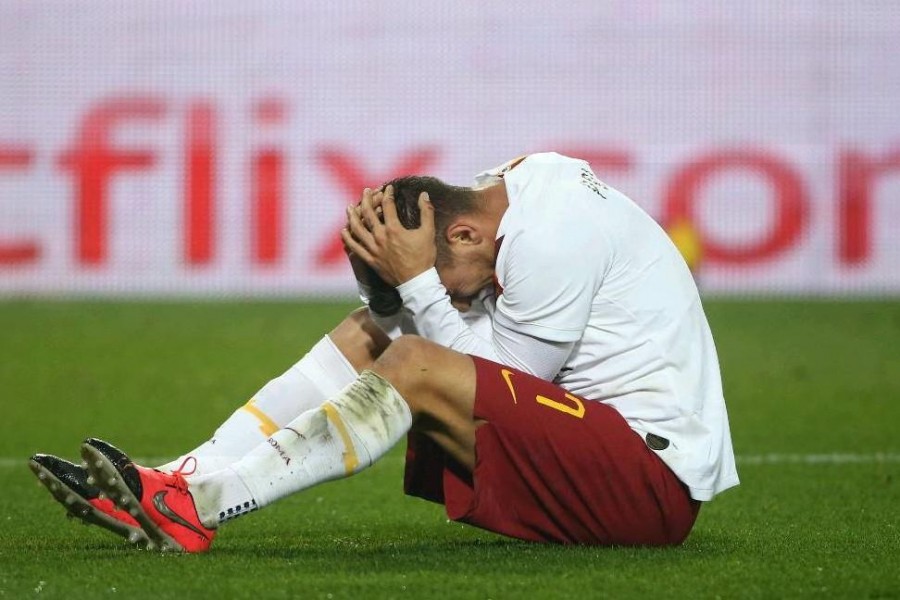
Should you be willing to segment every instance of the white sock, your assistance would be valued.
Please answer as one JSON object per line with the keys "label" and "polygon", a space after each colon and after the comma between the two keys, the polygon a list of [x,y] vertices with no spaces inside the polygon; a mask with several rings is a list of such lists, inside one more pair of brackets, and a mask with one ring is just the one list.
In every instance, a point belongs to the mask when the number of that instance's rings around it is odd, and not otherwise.
{"label": "white sock", "polygon": [[352,475],[371,465],[399,441],[411,427],[412,417],[407,403],[389,382],[371,371],[366,370],[341,392],[317,408],[307,411],[259,445],[239,461],[219,472],[191,479],[190,486],[201,521],[208,527],[214,527],[223,522],[269,504],[281,498],[323,482]]}
{"label": "white sock", "polygon": [[215,432],[212,438],[195,449],[156,469],[172,473],[192,458],[196,461],[196,470],[188,474],[193,477],[218,471],[233,463],[303,412],[319,406],[327,399],[337,393],[356,378],[357,372],[326,334],[300,361],[280,376],[270,381],[248,402],[232,414]]}

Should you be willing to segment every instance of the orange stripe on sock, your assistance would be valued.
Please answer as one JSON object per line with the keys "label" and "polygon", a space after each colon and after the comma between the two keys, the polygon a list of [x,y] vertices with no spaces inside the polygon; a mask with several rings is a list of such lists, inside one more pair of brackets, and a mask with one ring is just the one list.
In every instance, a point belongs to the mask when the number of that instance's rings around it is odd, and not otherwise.
{"label": "orange stripe on sock", "polygon": [[328,419],[334,424],[338,431],[344,444],[346,450],[343,454],[344,465],[346,474],[351,475],[359,464],[358,458],[348,431],[342,419],[334,406],[327,402],[322,405]]}
{"label": "orange stripe on sock", "polygon": [[255,405],[255,398],[247,402],[242,408],[258,419],[261,423],[259,429],[266,437],[270,436],[281,428],[266,414]]}

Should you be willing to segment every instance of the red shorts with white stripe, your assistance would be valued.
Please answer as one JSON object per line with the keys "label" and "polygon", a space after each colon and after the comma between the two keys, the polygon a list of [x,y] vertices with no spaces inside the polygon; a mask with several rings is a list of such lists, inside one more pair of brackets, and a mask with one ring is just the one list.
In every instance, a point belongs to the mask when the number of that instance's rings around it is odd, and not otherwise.
{"label": "red shorts with white stripe", "polygon": [[404,486],[406,493],[444,504],[449,518],[519,539],[543,542],[610,545],[665,545],[682,543],[692,528],[701,504],[691,499],[686,488],[614,408],[575,397],[558,386],[525,373],[473,356],[478,378],[473,418],[486,421],[476,429],[476,465],[472,473],[449,457],[435,442],[421,434],[409,433]]}

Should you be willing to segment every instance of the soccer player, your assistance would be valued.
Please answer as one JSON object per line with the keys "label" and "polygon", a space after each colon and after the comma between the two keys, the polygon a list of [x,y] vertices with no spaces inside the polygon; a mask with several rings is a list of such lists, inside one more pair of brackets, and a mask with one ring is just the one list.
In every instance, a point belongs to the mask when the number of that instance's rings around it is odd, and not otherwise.
{"label": "soccer player", "polygon": [[[350,210],[343,238],[364,291],[372,294],[369,311],[355,311],[295,366],[229,419],[208,443],[160,470],[137,466],[115,448],[90,439],[81,448],[95,483],[133,518],[150,545],[192,551],[207,549],[220,524],[308,487],[365,469],[407,435],[406,493],[444,503],[450,518],[521,539],[564,543],[665,545],[683,542],[694,524],[701,502],[738,483],[714,344],[691,273],[658,224],[625,196],[596,179],[586,162],[549,153],[530,155],[480,175],[474,188],[449,186],[433,178],[413,177],[396,180],[379,193],[366,190],[359,208]],[[283,385],[307,392],[291,402],[269,388]],[[35,471],[48,477],[52,470],[34,460]],[[457,309],[471,304],[482,309],[470,314]]]}

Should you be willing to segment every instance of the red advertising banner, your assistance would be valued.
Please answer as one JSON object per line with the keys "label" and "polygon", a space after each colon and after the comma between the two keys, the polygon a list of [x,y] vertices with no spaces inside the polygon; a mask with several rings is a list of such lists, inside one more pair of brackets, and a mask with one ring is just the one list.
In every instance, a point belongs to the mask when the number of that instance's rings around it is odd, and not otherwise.
{"label": "red advertising banner", "polygon": [[700,1],[611,3],[571,2],[563,9],[532,0],[508,6],[465,2],[439,7],[404,1],[330,7],[269,1],[204,3],[87,1],[66,3],[15,0],[0,4],[0,296],[303,296],[352,294],[354,288],[338,239],[345,208],[364,188],[403,174],[426,173],[467,185],[475,173],[527,152],[551,150],[588,159],[601,179],[626,193],[672,231],[695,263],[702,287],[710,294],[900,294],[900,76],[894,53],[900,34],[900,8],[888,0],[843,5],[815,2],[716,2],[716,11]]}

